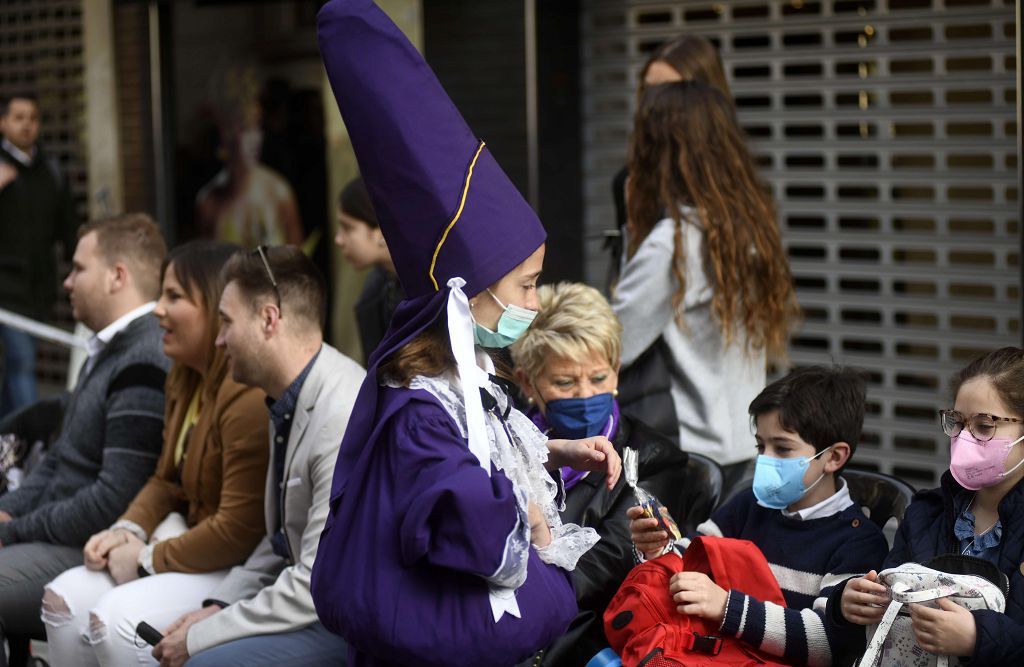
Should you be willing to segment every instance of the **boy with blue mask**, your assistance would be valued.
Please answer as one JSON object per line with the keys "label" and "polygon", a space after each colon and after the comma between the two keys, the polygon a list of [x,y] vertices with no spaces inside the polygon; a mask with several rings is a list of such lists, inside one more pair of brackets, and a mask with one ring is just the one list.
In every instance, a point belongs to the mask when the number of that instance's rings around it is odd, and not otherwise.
{"label": "boy with blue mask", "polygon": [[[849,642],[844,629],[824,625],[824,607],[832,588],[850,572],[867,572],[881,563],[888,545],[880,529],[865,518],[861,509],[850,497],[847,483],[837,476],[851,458],[861,434],[865,399],[865,380],[853,370],[813,366],[793,372],[766,387],[750,404],[749,412],[754,423],[758,458],[752,488],[739,493],[712,514],[711,519],[697,527],[697,534],[750,540],[763,552],[783,592],[788,607],[763,602],[736,590],[724,590],[701,573],[681,572],[672,577],[669,590],[682,614],[694,614],[720,623],[721,632],[794,664],[829,665]],[[685,551],[689,537],[671,545],[652,519],[640,518],[639,508],[630,509],[633,543],[649,558],[671,549]]]}

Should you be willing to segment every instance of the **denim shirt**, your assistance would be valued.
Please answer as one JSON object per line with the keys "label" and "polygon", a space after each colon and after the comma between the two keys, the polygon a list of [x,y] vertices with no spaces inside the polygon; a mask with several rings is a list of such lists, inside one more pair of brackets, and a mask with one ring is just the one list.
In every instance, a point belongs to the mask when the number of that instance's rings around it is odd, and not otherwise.
{"label": "denim shirt", "polygon": [[959,542],[961,555],[968,555],[981,558],[997,564],[998,548],[1002,539],[1002,525],[1001,520],[997,520],[994,526],[982,534],[975,536],[976,519],[971,510],[971,504],[974,496],[962,496],[956,500],[956,507],[958,514],[954,527],[954,533]]}

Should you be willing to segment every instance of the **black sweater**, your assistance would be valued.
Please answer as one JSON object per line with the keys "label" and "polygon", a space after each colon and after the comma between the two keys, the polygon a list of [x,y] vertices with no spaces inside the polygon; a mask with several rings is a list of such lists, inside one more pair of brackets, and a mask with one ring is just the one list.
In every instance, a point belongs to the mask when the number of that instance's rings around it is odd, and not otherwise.
{"label": "black sweater", "polygon": [[0,146],[0,160],[14,167],[18,173],[16,179],[0,190],[0,306],[39,320],[51,319],[59,278],[56,273],[54,245],[60,242],[67,257],[72,256],[77,240],[77,220],[70,191],[55,162],[39,148],[31,165],[26,167]]}

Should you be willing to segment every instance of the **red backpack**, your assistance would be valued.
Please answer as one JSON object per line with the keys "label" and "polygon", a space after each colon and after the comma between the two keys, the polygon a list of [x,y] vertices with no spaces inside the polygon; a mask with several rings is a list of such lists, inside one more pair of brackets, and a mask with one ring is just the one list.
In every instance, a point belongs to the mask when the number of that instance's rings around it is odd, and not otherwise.
{"label": "red backpack", "polygon": [[761,551],[750,541],[727,538],[699,537],[692,541],[683,558],[671,553],[635,567],[627,577],[604,612],[605,635],[621,658],[624,667],[719,667],[727,665],[746,667],[763,666],[781,667],[781,663],[736,638],[719,636],[717,623],[706,621],[700,617],[680,614],[669,593],[669,580],[679,570],[703,572],[725,590],[738,589],[760,600],[786,606],[782,592]]}

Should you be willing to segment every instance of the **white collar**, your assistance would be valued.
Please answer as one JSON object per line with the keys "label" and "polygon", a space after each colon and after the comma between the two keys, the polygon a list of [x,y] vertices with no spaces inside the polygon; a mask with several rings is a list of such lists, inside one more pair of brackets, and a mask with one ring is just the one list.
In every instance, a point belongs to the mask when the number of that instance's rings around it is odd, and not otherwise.
{"label": "white collar", "polygon": [[88,339],[87,344],[87,355],[91,358],[103,350],[114,337],[141,316],[151,313],[155,308],[157,302],[151,301],[126,313]]}
{"label": "white collar", "polygon": [[13,157],[26,167],[31,166],[37,153],[37,150],[35,146],[31,147],[30,152],[27,153],[16,146],[5,137],[2,142],[2,147]]}
{"label": "white collar", "polygon": [[810,507],[792,512],[785,509],[781,510],[783,516],[802,521],[828,517],[838,513],[855,504],[849,493],[849,489],[846,479],[839,477],[840,487],[835,493],[824,500]]}

